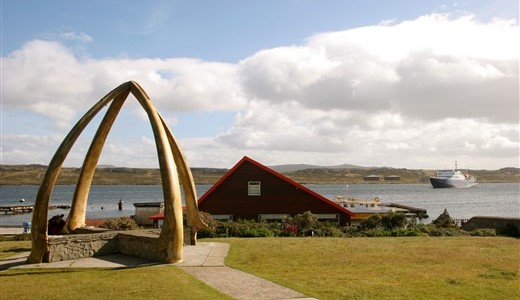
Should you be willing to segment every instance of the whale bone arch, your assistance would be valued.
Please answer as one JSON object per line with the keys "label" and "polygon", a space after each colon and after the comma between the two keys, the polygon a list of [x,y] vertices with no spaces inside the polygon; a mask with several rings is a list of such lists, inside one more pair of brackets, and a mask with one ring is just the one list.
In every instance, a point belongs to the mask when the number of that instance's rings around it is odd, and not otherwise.
{"label": "whale bone arch", "polygon": [[50,162],[37,194],[34,207],[31,227],[32,249],[26,263],[35,263],[48,262],[49,247],[48,242],[48,217],[49,201],[63,163],[75,142],[85,128],[103,107],[111,103],[92,141],[82,166],[72,201],[71,210],[62,233],[68,233],[85,225],[85,219],[88,196],[94,173],[103,147],[109,132],[123,104],[131,92],[147,114],[152,128],[157,150],[163,189],[164,205],[164,222],[159,238],[159,251],[163,260],[169,263],[182,261],[183,255],[182,249],[183,243],[182,201],[179,180],[184,190],[188,223],[192,229],[192,243],[196,243],[196,232],[207,226],[201,219],[198,209],[196,192],[192,173],[178,144],[167,124],[154,106],[146,93],[138,83],[133,81],[129,81],[120,85],[106,95],[89,110],[83,116],[75,125],[59,146]]}

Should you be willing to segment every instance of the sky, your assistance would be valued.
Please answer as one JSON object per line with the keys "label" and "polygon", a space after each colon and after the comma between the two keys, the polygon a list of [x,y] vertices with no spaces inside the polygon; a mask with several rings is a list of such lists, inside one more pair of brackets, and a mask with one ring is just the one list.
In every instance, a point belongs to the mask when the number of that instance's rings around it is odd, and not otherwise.
{"label": "sky", "polygon": [[[245,155],[265,165],[295,164],[380,166],[415,169],[450,169],[457,160],[459,168],[492,169],[520,166],[519,57],[520,53],[519,4],[517,0],[489,1],[476,0],[458,1],[381,0],[355,1],[270,0],[174,1],[103,0],[80,1],[1,0],[1,164],[48,164],[61,142],[77,121],[100,99],[120,84],[132,80],[142,86],[175,135],[191,167],[230,168]],[[125,103],[107,139],[99,164],[123,167],[156,168],[158,163],[153,135],[146,114],[131,95]],[[103,110],[80,136],[63,164],[67,167],[80,167],[104,112]]]}

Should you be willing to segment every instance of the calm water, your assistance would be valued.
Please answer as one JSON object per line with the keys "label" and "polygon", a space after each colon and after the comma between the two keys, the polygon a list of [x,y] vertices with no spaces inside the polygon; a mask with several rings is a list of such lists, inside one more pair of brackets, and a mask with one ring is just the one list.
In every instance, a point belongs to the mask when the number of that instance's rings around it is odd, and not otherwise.
{"label": "calm water", "polygon": [[[330,199],[338,195],[346,195],[357,198],[370,198],[379,197],[383,203],[393,202],[427,209],[430,218],[425,222],[430,222],[438,216],[446,208],[453,218],[470,218],[477,215],[492,216],[520,217],[520,185],[516,183],[503,183],[499,184],[480,184],[472,188],[460,189],[433,189],[430,185],[414,184],[363,184],[349,185],[346,192],[344,185],[307,185],[307,187]],[[88,203],[87,218],[102,218],[133,215],[136,211],[132,203],[143,202],[158,202],[163,201],[162,186],[138,185],[118,185],[116,186],[92,186]],[[39,186],[0,186],[0,205],[19,205],[22,198],[26,200],[23,204],[32,206]],[[49,205],[70,205],[74,190],[74,186],[56,186]],[[23,214],[21,215],[0,215],[0,225],[20,225],[26,221],[31,221],[31,214]],[[49,211],[49,218],[58,214],[68,215],[69,210],[56,209]],[[197,193],[200,198],[211,186],[207,185],[197,185]],[[123,210],[119,211],[116,204],[120,199],[124,200]]]}

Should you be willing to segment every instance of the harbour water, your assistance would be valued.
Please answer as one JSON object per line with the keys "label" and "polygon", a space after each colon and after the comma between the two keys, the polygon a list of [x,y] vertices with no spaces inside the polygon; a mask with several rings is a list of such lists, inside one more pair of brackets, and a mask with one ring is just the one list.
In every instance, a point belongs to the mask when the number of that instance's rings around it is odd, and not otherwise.
{"label": "harbour water", "polygon": [[[348,186],[342,185],[306,185],[307,187],[329,199],[333,199],[337,195],[366,199],[372,199],[377,196],[382,203],[397,203],[426,209],[430,218],[425,220],[426,223],[430,222],[443,212],[445,207],[453,218],[464,219],[479,216],[520,217],[520,183],[482,183],[472,188],[454,189],[433,189],[430,185],[422,184],[353,184]],[[87,210],[87,219],[127,216],[135,214],[134,203],[147,202],[163,202],[162,187],[158,185],[102,185],[91,187]],[[33,205],[39,186],[18,186],[2,185],[0,189],[0,206],[21,205]],[[74,186],[67,185],[55,186],[49,205],[70,205],[74,190]],[[24,222],[30,222],[33,216],[29,214],[8,215],[0,214],[0,226],[19,226]],[[60,214],[68,215],[70,209],[55,209],[49,211],[49,217]],[[197,193],[200,198],[211,186],[207,185],[197,185]],[[121,198],[123,202],[123,210],[119,211],[117,204]],[[24,199],[23,204],[19,199]]]}

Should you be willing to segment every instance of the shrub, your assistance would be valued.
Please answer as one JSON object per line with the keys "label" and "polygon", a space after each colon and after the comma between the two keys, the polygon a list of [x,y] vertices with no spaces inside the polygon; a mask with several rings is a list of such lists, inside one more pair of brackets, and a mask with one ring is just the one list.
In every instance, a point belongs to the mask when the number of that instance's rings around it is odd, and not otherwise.
{"label": "shrub", "polygon": [[373,215],[368,218],[369,219],[364,220],[360,223],[359,228],[361,230],[365,230],[374,229],[380,226],[381,222],[381,217],[378,215]]}
{"label": "shrub", "polygon": [[397,228],[390,231],[391,236],[397,237],[412,236],[422,236],[426,235],[426,234],[414,228],[412,229]]}
{"label": "shrub", "polygon": [[401,228],[405,227],[405,220],[406,222],[405,215],[402,213],[392,213],[388,214],[385,214],[381,219],[380,223],[382,227],[388,230],[396,229],[397,228]]}
{"label": "shrub", "polygon": [[439,227],[439,223],[435,224],[418,224],[408,228],[403,228],[406,220],[403,214],[392,214],[382,217],[374,215],[364,221],[358,226],[351,226],[339,227],[334,223],[318,222],[316,216],[308,212],[289,218],[288,222],[283,224],[279,223],[257,222],[249,220],[241,220],[234,222],[225,222],[210,220],[204,220],[208,223],[209,227],[198,232],[199,238],[238,237],[265,237],[276,236],[280,237],[293,236],[311,236],[311,235],[323,237],[394,237],[417,236],[466,236],[470,235],[479,236],[496,236],[495,230],[477,230],[470,233],[463,230],[456,226],[452,226],[447,223],[449,227]]}
{"label": "shrub", "polygon": [[311,232],[316,232],[319,225],[318,217],[309,211],[296,215],[293,217],[287,219],[287,223],[294,225],[298,228],[298,236],[305,236],[310,235]]}
{"label": "shrub", "polygon": [[384,237],[391,236],[391,235],[390,231],[381,229],[382,228],[376,228],[372,229],[368,229],[360,231],[361,235],[361,236],[368,237]]}
{"label": "shrub", "polygon": [[345,236],[341,229],[336,226],[337,225],[329,224],[323,224],[323,225],[316,229],[315,234],[316,236],[327,237],[341,237]]}
{"label": "shrub", "polygon": [[496,236],[496,229],[479,229],[469,232],[471,236]]}
{"label": "shrub", "polygon": [[197,237],[200,238],[212,238],[216,237],[215,235],[216,227],[213,226],[208,224],[208,227],[200,230],[197,233]]}
{"label": "shrub", "polygon": [[208,223],[209,227],[198,232],[198,237],[201,238],[230,237],[265,237],[274,236],[281,232],[280,225],[276,223],[268,223],[262,222],[258,223],[251,221],[242,220],[235,222],[229,222],[213,221]]}
{"label": "shrub", "polygon": [[114,218],[106,219],[100,227],[109,229],[114,230],[123,231],[130,230],[134,230],[138,228],[138,226],[134,219],[130,217],[125,216],[125,217]]}
{"label": "shrub", "polygon": [[242,227],[239,233],[239,237],[269,237],[274,235],[272,231],[271,231],[266,228],[254,228]]}
{"label": "shrub", "polygon": [[360,231],[359,227],[355,226],[344,226],[346,227],[342,227],[341,230],[343,234],[344,237],[359,237],[363,235],[360,232]]}
{"label": "shrub", "polygon": [[468,233],[456,227],[449,228],[439,227],[437,225],[431,224],[422,224],[416,226],[416,230],[417,230],[430,236],[461,236],[468,235]]}
{"label": "shrub", "polygon": [[448,209],[445,209],[442,214],[438,216],[439,217],[432,222],[432,223],[438,227],[443,228],[452,228],[457,227],[455,222],[454,221],[450,216],[447,210]]}

